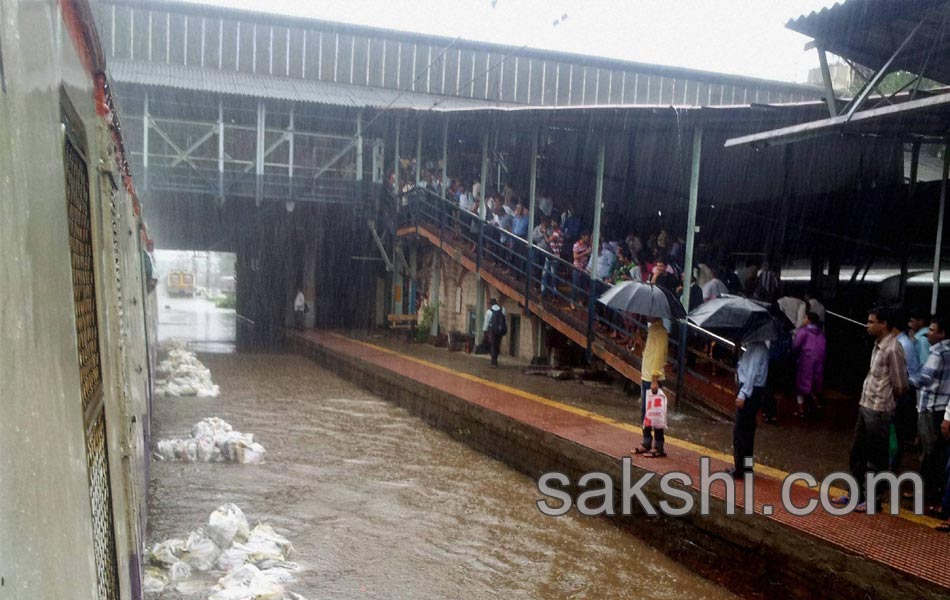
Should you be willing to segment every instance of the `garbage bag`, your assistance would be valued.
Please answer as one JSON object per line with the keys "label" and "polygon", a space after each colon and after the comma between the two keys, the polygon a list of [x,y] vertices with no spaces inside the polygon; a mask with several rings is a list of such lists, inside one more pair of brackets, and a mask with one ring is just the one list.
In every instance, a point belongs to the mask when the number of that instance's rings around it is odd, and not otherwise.
{"label": "garbage bag", "polygon": [[191,574],[192,570],[188,563],[184,561],[178,561],[169,567],[169,580],[172,582],[178,582],[187,579]]}
{"label": "garbage bag", "polygon": [[181,556],[185,550],[185,540],[177,538],[172,538],[153,545],[149,553],[149,561],[154,565],[167,567],[179,561]]}
{"label": "garbage bag", "polygon": [[235,541],[242,542],[248,540],[249,530],[247,519],[241,509],[232,503],[228,503],[217,508],[209,517],[209,523],[206,533],[220,548],[229,548]]}
{"label": "garbage bag", "polygon": [[146,593],[157,593],[163,591],[168,582],[167,578],[159,569],[152,567],[147,567],[144,569],[143,588]]}
{"label": "garbage bag", "polygon": [[213,568],[221,552],[219,548],[212,539],[204,535],[203,531],[199,530],[190,534],[185,547],[185,552],[182,558],[189,566],[199,571],[207,571]]}

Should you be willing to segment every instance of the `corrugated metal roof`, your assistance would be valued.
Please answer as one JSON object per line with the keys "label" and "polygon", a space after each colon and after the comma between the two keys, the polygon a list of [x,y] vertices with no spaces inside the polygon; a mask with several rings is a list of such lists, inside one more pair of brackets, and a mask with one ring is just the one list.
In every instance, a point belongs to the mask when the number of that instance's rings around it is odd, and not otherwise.
{"label": "corrugated metal roof", "polygon": [[876,70],[882,67],[914,28],[923,22],[916,34],[894,61],[892,68],[917,73],[924,71],[923,76],[945,83],[950,83],[950,27],[946,27],[950,13],[950,0],[847,0],[791,20],[785,26],[812,38],[825,50]]}
{"label": "corrugated metal roof", "polygon": [[418,93],[318,81],[293,79],[156,63],[113,60],[108,63],[111,79],[117,82],[205,92],[228,95],[245,96],[358,108],[383,108],[427,110],[437,107],[446,108],[494,108],[508,106],[497,102]]}

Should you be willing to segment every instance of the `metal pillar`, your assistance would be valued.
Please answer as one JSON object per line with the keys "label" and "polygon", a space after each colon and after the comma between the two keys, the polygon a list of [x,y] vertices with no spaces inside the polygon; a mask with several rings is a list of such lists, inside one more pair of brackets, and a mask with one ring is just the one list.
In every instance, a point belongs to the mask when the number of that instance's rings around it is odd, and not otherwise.
{"label": "metal pillar", "polygon": [[481,259],[483,254],[484,232],[486,223],[487,209],[485,200],[486,180],[488,171],[489,159],[488,151],[489,131],[484,131],[482,138],[482,156],[480,176],[479,192],[478,225],[479,229],[476,252],[476,271],[480,279]]}
{"label": "metal pillar", "polygon": [[[901,303],[905,301],[907,282],[909,275],[909,267],[910,245],[906,237],[902,244],[899,285],[899,292],[898,296]],[[920,140],[913,142],[912,149],[910,176],[908,186],[908,206],[912,205],[913,199],[916,189],[916,185],[918,177],[919,157],[921,146]]]}
{"label": "metal pillar", "polygon": [[218,105],[218,191],[219,197],[223,200],[225,196],[224,187],[224,160],[225,162],[224,129],[223,101],[219,96]]}
{"label": "metal pillar", "polygon": [[408,314],[416,313],[416,302],[418,263],[418,247],[414,245],[409,247],[409,272],[408,299]]}
{"label": "metal pillar", "polygon": [[605,161],[605,133],[601,130],[598,135],[598,141],[595,192],[594,221],[592,235],[592,244],[591,263],[593,267],[591,270],[588,303],[588,322],[586,360],[590,363],[593,357],[592,350],[592,344],[594,336],[594,323],[596,296],[596,279],[600,240],[600,234],[602,214],[604,169]]}
{"label": "metal pillar", "polygon": [[357,113],[356,128],[356,181],[363,181],[363,147],[362,124],[362,111]]}
{"label": "metal pillar", "polygon": [[[288,138],[288,173],[290,189],[289,188],[291,203],[295,197],[294,188],[294,155],[295,134],[294,115],[295,117],[294,105],[291,105],[289,112],[289,122],[287,134]],[[294,204],[290,204],[291,208]]]}
{"label": "metal pillar", "polygon": [[417,128],[417,134],[415,158],[416,162],[415,175],[415,185],[418,186],[421,180],[422,160],[422,147],[423,125],[423,117],[420,113],[417,118],[418,119]]}
{"label": "metal pillar", "polygon": [[447,197],[449,185],[445,184],[448,177],[448,144],[449,122],[450,118],[449,114],[444,114],[443,133],[442,156],[442,180],[441,182],[443,199]]}
{"label": "metal pillar", "polygon": [[[448,150],[449,114],[445,114],[443,125],[442,158],[442,171],[440,185],[442,199],[448,199],[449,188],[448,175]],[[448,207],[442,206],[439,211],[440,219],[440,235],[439,237],[440,251],[443,247],[445,214]]]}
{"label": "metal pillar", "polygon": [[538,132],[536,127],[532,132],[530,165],[529,204],[528,255],[526,267],[525,288],[524,294],[525,302],[524,307],[526,314],[528,310],[531,282],[531,270],[534,264],[535,247],[532,238],[535,225],[536,201],[537,160],[538,148]]}
{"label": "metal pillar", "polygon": [[263,185],[264,165],[265,145],[266,109],[263,101],[258,101],[257,116],[257,126],[256,130],[257,136],[255,165],[256,183],[256,193],[255,197],[256,205],[260,205],[263,199]]}
{"label": "metal pillar", "polygon": [[826,101],[831,118],[837,116],[837,109],[834,90],[826,55],[824,48],[818,46],[817,49],[826,96]]}
{"label": "metal pillar", "polygon": [[149,167],[148,161],[149,153],[149,135],[151,118],[149,108],[149,98],[147,90],[144,95],[143,108],[143,185],[142,187],[143,191],[148,191]]}
{"label": "metal pillar", "polygon": [[485,194],[486,185],[485,180],[487,176],[489,158],[488,153],[489,131],[485,130],[482,137],[482,160],[480,176],[479,197],[479,236],[477,244],[476,263],[477,288],[476,303],[476,342],[481,344],[483,336],[485,305],[485,283],[480,274],[480,270],[486,213]]}
{"label": "metal pillar", "polygon": [[[396,258],[396,250],[398,243],[396,232],[398,217],[401,208],[399,193],[400,189],[399,180],[399,160],[400,131],[401,123],[398,117],[394,120],[394,175],[393,190],[395,210],[393,214],[393,220],[392,227],[393,237],[392,254],[393,258],[392,281],[392,312],[395,314],[402,314],[402,305],[401,296],[404,292],[401,285],[399,271],[398,262]],[[400,292],[397,296],[397,290]]]}
{"label": "metal pillar", "polygon": [[942,242],[946,202],[948,177],[950,174],[950,142],[945,143],[942,176],[940,190],[940,203],[938,217],[934,256],[933,279],[931,306],[931,314],[936,314],[937,308],[940,281]]}
{"label": "metal pillar", "polygon": [[[701,126],[695,126],[693,134],[692,152],[686,242],[682,303],[688,311],[690,290],[692,283],[692,274],[699,186],[703,130]],[[676,412],[679,407],[679,398],[681,397],[686,366],[688,327],[684,322],[680,329],[676,393],[671,408]]]}

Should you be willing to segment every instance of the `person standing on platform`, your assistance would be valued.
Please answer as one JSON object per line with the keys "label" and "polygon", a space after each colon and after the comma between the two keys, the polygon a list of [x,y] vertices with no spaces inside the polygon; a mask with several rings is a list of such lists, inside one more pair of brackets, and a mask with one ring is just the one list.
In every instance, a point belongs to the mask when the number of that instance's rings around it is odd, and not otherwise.
{"label": "person standing on platform", "polygon": [[489,343],[491,360],[490,366],[494,368],[498,368],[498,359],[502,338],[507,334],[507,316],[504,310],[498,303],[496,298],[491,298],[489,302],[490,307],[486,312],[484,322],[483,331]]}
{"label": "person standing on platform", "polygon": [[305,326],[305,315],[307,311],[307,306],[304,294],[302,289],[298,288],[294,303],[294,318],[295,328],[298,330],[303,330]]}
{"label": "person standing on platform", "polygon": [[[945,418],[945,412],[950,401],[950,340],[947,335],[947,320],[942,317],[934,317],[929,327],[928,340],[931,346],[927,360],[917,373],[910,376],[909,383],[919,390],[917,408],[918,414],[917,431],[921,445],[921,473],[924,483],[925,500],[929,506],[939,502],[944,481],[944,473],[947,462],[947,443],[941,431]],[[950,517],[950,514],[944,514],[944,518]]]}
{"label": "person standing on platform", "polygon": [[[905,448],[912,443],[917,435],[918,423],[918,410],[914,379],[918,374],[923,363],[920,362],[914,333],[903,323],[910,322],[906,314],[901,310],[896,318],[898,334],[897,339],[903,350],[910,388],[903,395],[896,399],[896,406],[893,424],[896,438],[896,447],[890,455],[889,467],[895,474],[900,471]],[[905,330],[899,330],[903,326]]]}
{"label": "person standing on platform", "polygon": [[[902,348],[897,339],[895,311],[889,308],[875,308],[868,312],[867,332],[876,339],[871,357],[869,370],[864,382],[850,455],[850,470],[858,484],[859,496],[855,512],[868,512],[866,478],[870,466],[874,473],[888,470],[889,433],[896,407],[896,400],[908,390],[907,370]],[[831,499],[832,503],[843,505],[852,502],[847,495]],[[877,498],[873,498],[875,504],[872,508],[877,509]]]}
{"label": "person standing on platform", "polygon": [[796,416],[803,419],[806,415],[806,401],[810,400],[816,409],[821,407],[819,396],[823,387],[824,366],[826,357],[826,339],[821,327],[820,317],[815,312],[808,312],[803,320],[803,326],[796,331],[793,346],[793,351],[798,353],[796,378],[797,408]]}
{"label": "person standing on platform", "polygon": [[[665,377],[665,368],[667,360],[669,343],[667,330],[663,326],[662,319],[655,317],[651,317],[651,322],[647,330],[647,337],[642,357],[641,376],[641,408],[640,423],[642,424],[646,415],[647,402],[649,393],[657,394]],[[643,443],[633,450],[633,454],[650,454],[655,457],[663,456],[664,429],[656,429],[656,448],[653,447],[653,437],[654,429],[650,427],[643,427]]]}
{"label": "person standing on platform", "polygon": [[734,468],[729,471],[734,478],[742,478],[745,473],[752,471],[752,466],[746,466],[745,459],[754,457],[754,439],[756,428],[757,414],[763,404],[768,375],[769,351],[765,342],[748,342],[738,363],[736,372],[739,388],[735,402],[736,408],[733,437],[734,449]]}

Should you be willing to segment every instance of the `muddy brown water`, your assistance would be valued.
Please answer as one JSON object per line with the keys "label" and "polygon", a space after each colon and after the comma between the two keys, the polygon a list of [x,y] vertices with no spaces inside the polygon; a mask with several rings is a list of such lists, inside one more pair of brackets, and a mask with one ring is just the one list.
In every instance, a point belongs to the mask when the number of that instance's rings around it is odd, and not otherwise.
{"label": "muddy brown water", "polygon": [[[155,399],[153,439],[188,436],[192,423],[209,416],[220,416],[240,431],[252,433],[268,449],[264,465],[201,464],[154,462],[151,470],[148,542],[183,536],[207,522],[208,515],[222,503],[233,502],[243,509],[251,522],[264,521],[289,538],[297,551],[293,558],[306,569],[287,588],[309,598],[728,598],[732,595],[602,519],[570,515],[558,518],[544,517],[535,506],[539,496],[533,480],[499,462],[478,453],[387,402],[295,355],[201,354],[222,392],[218,399]],[[161,598],[204,598],[167,592]]]}

